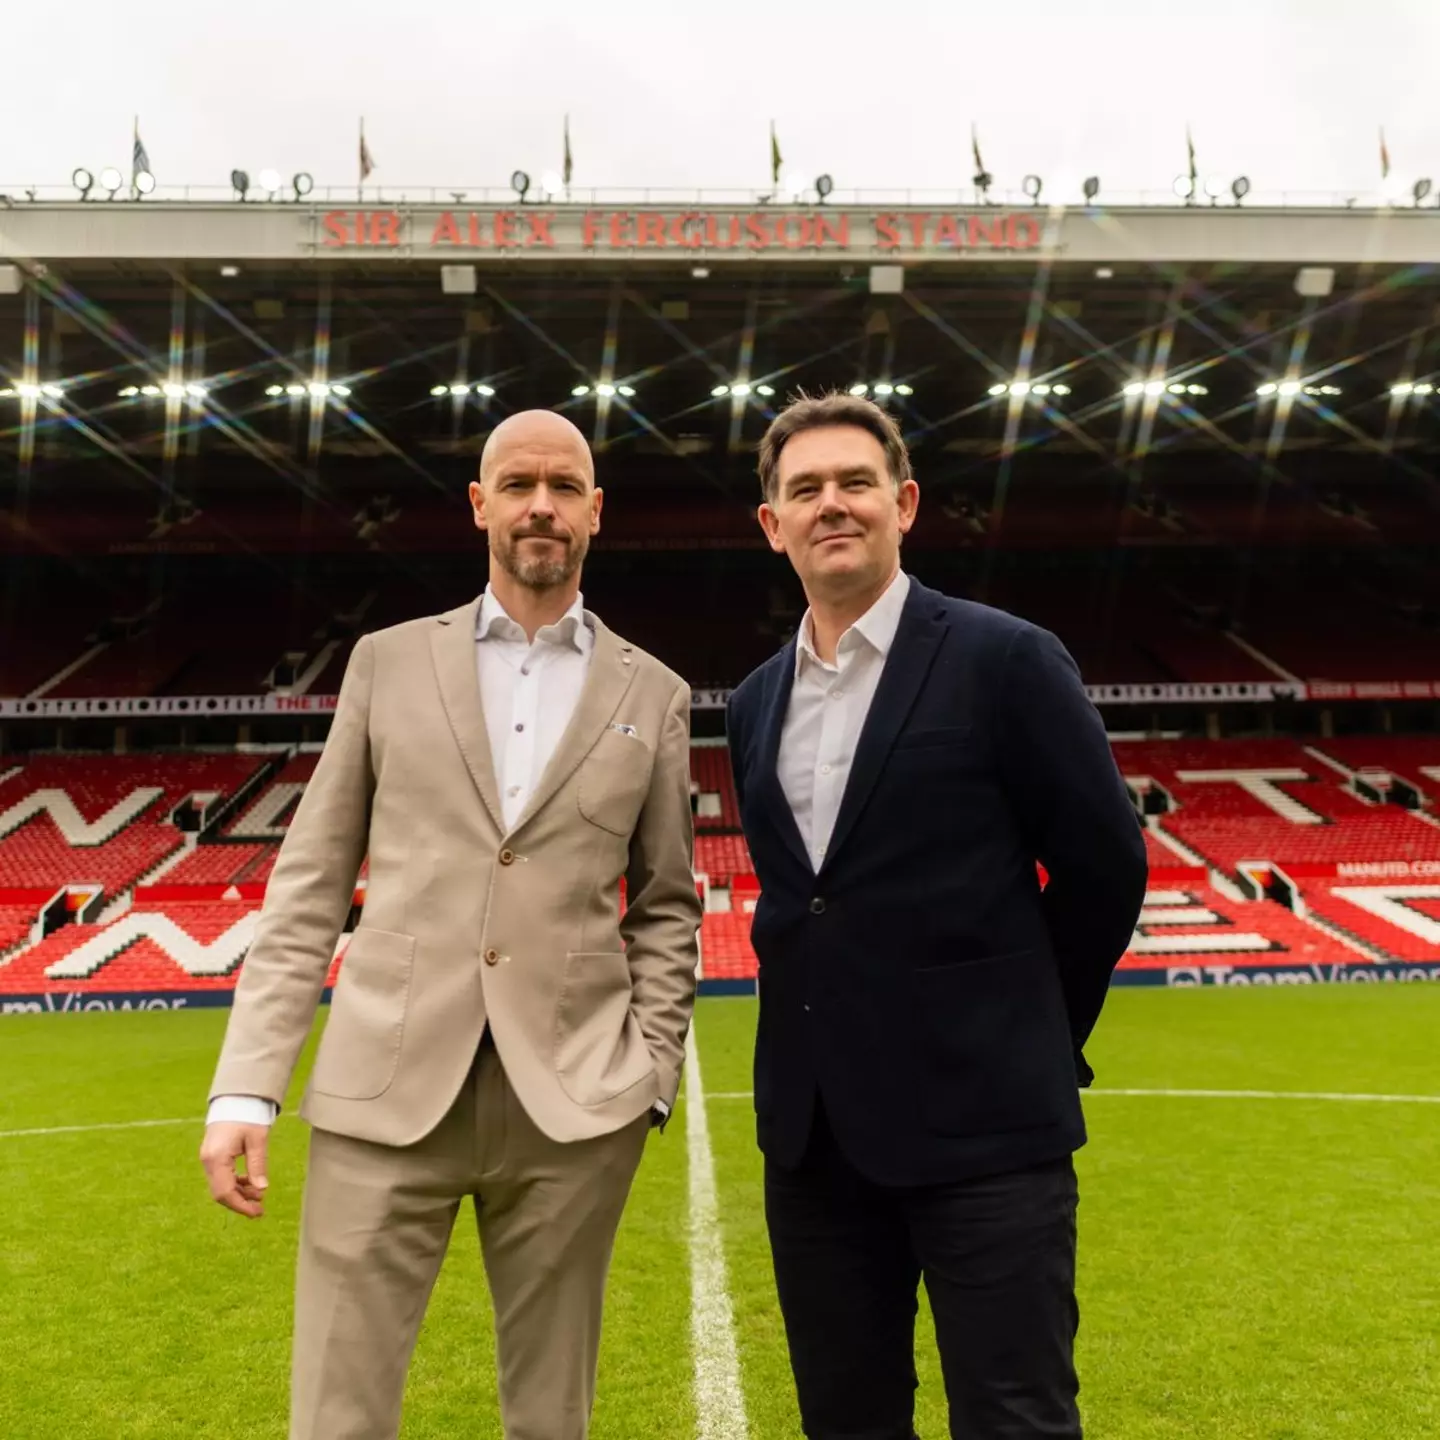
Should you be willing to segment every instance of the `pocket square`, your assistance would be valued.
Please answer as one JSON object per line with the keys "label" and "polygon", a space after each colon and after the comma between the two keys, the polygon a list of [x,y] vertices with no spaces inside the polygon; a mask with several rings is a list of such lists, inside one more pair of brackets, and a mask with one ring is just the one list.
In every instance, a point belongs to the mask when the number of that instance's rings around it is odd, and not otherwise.
{"label": "pocket square", "polygon": [[612,722],[609,728],[620,734],[633,738],[639,738],[637,728],[628,724]]}

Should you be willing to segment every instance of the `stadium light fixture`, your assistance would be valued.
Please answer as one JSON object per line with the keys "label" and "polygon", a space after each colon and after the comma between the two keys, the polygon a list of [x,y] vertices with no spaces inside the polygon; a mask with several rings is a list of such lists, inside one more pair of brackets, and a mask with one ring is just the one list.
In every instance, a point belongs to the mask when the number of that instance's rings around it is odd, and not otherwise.
{"label": "stadium light fixture", "polygon": [[292,178],[292,186],[294,198],[296,203],[310,194],[314,188],[314,178],[307,172],[297,172]]}
{"label": "stadium light fixture", "polygon": [[87,169],[79,167],[72,174],[72,184],[79,193],[82,202],[88,200],[95,183],[93,174]]}
{"label": "stadium light fixture", "polygon": [[1225,191],[1226,187],[1223,177],[1213,174],[1205,178],[1203,188],[1206,195],[1210,200],[1212,204],[1216,204]]}
{"label": "stadium light fixture", "polygon": [[1105,266],[1101,266],[1096,269],[1094,273],[1097,279],[1107,280],[1113,278],[1114,272],[1112,268]]}
{"label": "stadium light fixture", "polygon": [[272,384],[266,388],[265,394],[273,398],[281,396],[285,393],[285,387],[277,384]]}
{"label": "stadium light fixture", "polygon": [[698,265],[691,268],[691,272],[692,278],[702,280],[710,278],[710,269],[706,266]]}
{"label": "stadium light fixture", "polygon": [[531,178],[527,172],[517,169],[512,174],[510,182],[512,187],[521,203],[525,203],[531,186]]}
{"label": "stadium light fixture", "polygon": [[1195,181],[1188,175],[1176,176],[1172,188],[1176,197],[1188,204],[1192,202],[1195,194]]}
{"label": "stadium light fixture", "polygon": [[133,181],[134,189],[139,196],[146,196],[153,193],[156,187],[156,179],[152,173],[144,169],[135,174]]}
{"label": "stadium light fixture", "polygon": [[578,384],[572,388],[571,395],[577,398],[587,396],[590,392],[591,387],[587,384]]}
{"label": "stadium light fixture", "polygon": [[892,383],[888,382],[877,382],[873,387],[873,393],[878,397],[887,397],[893,395],[894,391],[894,387]]}
{"label": "stadium light fixture", "polygon": [[1417,209],[1429,195],[1432,189],[1432,182],[1430,178],[1423,177],[1416,180],[1412,188],[1412,195]]}
{"label": "stadium light fixture", "polygon": [[147,384],[140,387],[140,395],[145,398],[157,398],[161,393],[160,386],[153,384]]}
{"label": "stadium light fixture", "polygon": [[470,388],[468,384],[460,383],[456,383],[448,386],[448,393],[453,396],[464,396],[470,394]]}
{"label": "stadium light fixture", "polygon": [[1418,382],[1413,387],[1413,393],[1417,395],[1422,395],[1427,396],[1433,394],[1436,386],[1428,382]]}
{"label": "stadium light fixture", "polygon": [[51,383],[17,382],[0,392],[0,398],[18,398],[23,400],[58,399],[63,397],[64,392],[61,386]]}
{"label": "stadium light fixture", "polygon": [[1302,392],[1307,395],[1315,397],[1332,397],[1339,396],[1342,392],[1341,388],[1330,384],[1320,384],[1316,385],[1305,385]]}
{"label": "stadium light fixture", "polygon": [[118,397],[124,399],[132,399],[138,397],[140,392],[138,386],[132,385],[122,388],[118,393]]}
{"label": "stadium light fixture", "polygon": [[595,386],[595,391],[597,395],[605,398],[611,398],[615,396],[617,392],[615,384],[606,382],[608,383],[600,383]]}
{"label": "stadium light fixture", "polygon": [[269,199],[273,200],[280,193],[282,182],[278,171],[272,168],[266,168],[260,172],[258,179],[260,187],[266,194]]}
{"label": "stadium light fixture", "polygon": [[1041,397],[1048,397],[1051,392],[1051,386],[1045,382],[1039,382],[1031,385],[1030,390],[1031,394]]}
{"label": "stadium light fixture", "polygon": [[755,386],[755,394],[767,398],[772,397],[775,393],[774,388],[767,384],[759,384]]}
{"label": "stadium light fixture", "polygon": [[833,177],[827,173],[823,173],[816,178],[814,186],[820,204],[825,204],[834,189]]}
{"label": "stadium light fixture", "polygon": [[168,381],[160,387],[162,395],[168,399],[183,399],[186,393],[185,385]]}
{"label": "stadium light fixture", "polygon": [[284,386],[284,392],[287,396],[296,397],[303,396],[306,392],[306,386],[298,383],[292,383]]}
{"label": "stadium light fixture", "polygon": [[621,384],[616,387],[617,394],[622,398],[628,399],[635,397],[636,391],[634,387],[626,384]]}
{"label": "stadium light fixture", "polygon": [[234,168],[230,174],[230,180],[236,199],[242,203],[246,201],[251,184],[249,173],[239,168]]}
{"label": "stadium light fixture", "polygon": [[238,277],[241,273],[239,265],[227,264],[220,267],[219,273],[222,278],[232,279]]}
{"label": "stadium light fixture", "polygon": [[[439,398],[449,393],[449,387],[443,384],[436,384],[430,388],[430,394],[432,397]],[[273,388],[278,390],[278,386]]]}
{"label": "stadium light fixture", "polygon": [[858,382],[850,387],[848,392],[851,396],[862,397],[868,393],[869,386],[864,382]]}
{"label": "stadium light fixture", "polygon": [[729,392],[732,396],[742,398],[748,396],[751,392],[751,385],[745,382],[738,382],[733,384],[729,388]]}
{"label": "stadium light fixture", "polygon": [[563,179],[557,171],[547,170],[541,173],[540,186],[542,196],[547,200],[552,200],[564,194],[564,184]]}
{"label": "stadium light fixture", "polygon": [[1082,183],[1082,194],[1087,204],[1094,204],[1101,188],[1101,182],[1099,176],[1089,176]]}
{"label": "stadium light fixture", "polygon": [[1038,204],[1043,188],[1043,181],[1038,175],[1029,174],[1024,177],[1022,188],[1025,194],[1029,197],[1033,204]]}
{"label": "stadium light fixture", "polygon": [[1236,205],[1240,205],[1249,193],[1252,187],[1249,178],[1243,175],[1236,178],[1231,184],[1231,192]]}
{"label": "stadium light fixture", "polygon": [[1290,398],[1301,393],[1303,387],[1300,381],[1290,380],[1278,383],[1277,391],[1278,395],[1285,398]]}
{"label": "stadium light fixture", "polygon": [[1007,391],[1008,387],[1006,384],[997,382],[988,388],[988,394],[993,397],[998,397],[1004,395]]}
{"label": "stadium light fixture", "polygon": [[1147,382],[1143,385],[1143,392],[1146,396],[1151,397],[1163,395],[1166,391],[1166,386],[1164,381],[1156,380]]}
{"label": "stadium light fixture", "polygon": [[493,398],[496,392],[493,387],[482,383],[477,383],[473,388],[473,393],[483,398]]}
{"label": "stadium light fixture", "polygon": [[908,397],[914,394],[913,387],[905,383],[897,383],[895,387],[895,393],[903,397]]}
{"label": "stadium light fixture", "polygon": [[100,177],[100,185],[107,193],[107,198],[113,200],[123,185],[123,177],[120,171],[114,167],[107,167],[102,170]]}

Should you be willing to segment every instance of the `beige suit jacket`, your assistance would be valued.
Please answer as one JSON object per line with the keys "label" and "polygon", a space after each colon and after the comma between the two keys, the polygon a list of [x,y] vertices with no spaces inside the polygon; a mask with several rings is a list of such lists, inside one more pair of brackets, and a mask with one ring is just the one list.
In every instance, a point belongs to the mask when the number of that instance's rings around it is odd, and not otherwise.
{"label": "beige suit jacket", "polygon": [[[689,688],[677,675],[597,622],[591,665],[575,713],[522,816],[507,830],[502,817],[478,686],[475,604],[362,637],[347,669],[328,741],[282,846],[239,983],[211,1095],[250,1094],[281,1102],[312,1023],[362,860],[370,857],[364,915],[346,953],[301,1114],[318,1128],[393,1146],[414,1143],[437,1125],[460,1091],[488,1022],[505,1072],[527,1114],[552,1140],[571,1141],[609,1133],[677,1094],[694,995],[700,906],[693,879],[689,767]],[[618,888],[625,876],[629,907],[621,919]]]}

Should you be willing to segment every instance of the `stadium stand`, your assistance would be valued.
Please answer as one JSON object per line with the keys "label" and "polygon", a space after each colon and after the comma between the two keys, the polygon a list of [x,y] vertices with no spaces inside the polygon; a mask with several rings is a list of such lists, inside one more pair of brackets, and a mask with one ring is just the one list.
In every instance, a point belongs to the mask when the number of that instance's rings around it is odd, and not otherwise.
{"label": "stadium stand", "polygon": [[[1364,799],[1351,788],[1351,771],[1377,767],[1404,779],[1426,799],[1440,788],[1440,736],[1329,739],[1309,748],[1291,740],[1115,742],[1116,756],[1127,778],[1149,777],[1174,807],[1150,820],[1145,839],[1154,879],[1134,945],[1121,964],[1127,972],[1214,965],[1259,967],[1435,961],[1440,955],[1440,829],[1430,815]],[[313,749],[296,754],[41,755],[0,772],[0,916],[0,994],[60,990],[102,994],[225,988],[233,984],[244,942],[292,812],[319,758]],[[757,891],[723,745],[699,741],[691,749],[691,772],[700,799],[694,861],[716,895],[702,927],[703,974],[713,980],[745,980],[756,974],[748,927]],[[104,885],[105,924],[65,923],[35,945],[31,933],[44,902],[64,883]],[[1292,908],[1274,898],[1236,899],[1240,862],[1270,862],[1289,885]],[[195,839],[167,818],[191,796],[232,806]],[[1194,854],[1210,869],[1186,865]]]}

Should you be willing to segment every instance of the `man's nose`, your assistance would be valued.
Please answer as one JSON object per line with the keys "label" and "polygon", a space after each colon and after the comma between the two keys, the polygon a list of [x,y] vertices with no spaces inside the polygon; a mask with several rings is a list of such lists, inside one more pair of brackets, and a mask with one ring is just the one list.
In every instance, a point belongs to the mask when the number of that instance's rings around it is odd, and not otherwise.
{"label": "man's nose", "polygon": [[553,516],[555,512],[554,498],[547,485],[542,482],[536,486],[531,498],[530,511],[532,515]]}
{"label": "man's nose", "polygon": [[821,515],[829,515],[845,513],[842,493],[838,485],[831,484],[824,487],[821,492],[820,511]]}

